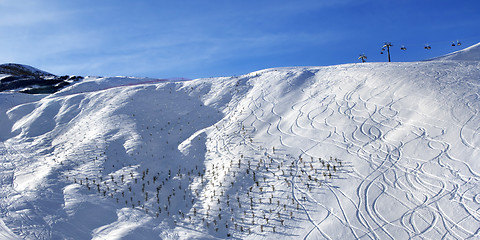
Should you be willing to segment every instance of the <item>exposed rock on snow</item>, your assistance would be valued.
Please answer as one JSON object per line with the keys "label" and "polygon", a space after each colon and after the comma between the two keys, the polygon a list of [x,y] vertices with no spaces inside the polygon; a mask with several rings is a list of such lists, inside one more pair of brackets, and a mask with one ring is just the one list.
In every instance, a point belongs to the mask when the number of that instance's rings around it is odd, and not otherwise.
{"label": "exposed rock on snow", "polygon": [[59,77],[47,72],[25,65],[9,63],[0,65],[0,92],[5,91],[13,91],[32,94],[46,94],[53,93],[75,81],[82,79],[80,76],[63,76]]}
{"label": "exposed rock on snow", "polygon": [[14,76],[26,76],[39,77],[43,77],[48,76],[55,77],[55,75],[38,69],[30,66],[26,65],[12,63],[9,63],[5,64],[1,64],[0,67],[0,74],[6,74]]}

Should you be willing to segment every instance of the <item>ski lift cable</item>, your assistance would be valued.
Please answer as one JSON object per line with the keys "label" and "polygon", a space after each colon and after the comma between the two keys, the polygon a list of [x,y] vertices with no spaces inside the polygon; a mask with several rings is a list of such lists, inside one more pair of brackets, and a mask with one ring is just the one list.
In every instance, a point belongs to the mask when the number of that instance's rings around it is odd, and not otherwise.
{"label": "ski lift cable", "polygon": [[[446,41],[436,41],[425,44],[419,41],[407,41],[401,45],[400,49],[404,51],[408,48],[404,46],[406,45],[413,46],[415,50],[416,49],[418,45],[423,45],[425,50],[432,50],[432,44],[435,46],[439,46],[440,49],[444,48],[441,46],[447,46],[448,42]],[[392,47],[394,45],[390,42],[384,42],[384,44],[381,49],[380,54],[384,54],[388,48]],[[458,40],[454,41],[450,41],[452,47],[453,46],[460,46],[462,45],[462,41]],[[470,40],[473,38],[468,38],[466,39]],[[465,40],[465,37],[461,39]]]}
{"label": "ski lift cable", "polygon": [[468,42],[472,41],[473,42],[478,41],[473,39],[475,38],[462,38],[463,41],[459,40],[447,41],[433,41],[424,40],[426,41],[416,40],[411,40],[403,41],[403,45],[401,46],[408,46],[411,48],[417,48],[417,46],[422,46],[429,45],[431,49],[432,48],[435,47],[450,46],[454,46],[453,43],[456,46],[462,46],[462,42],[463,43],[468,40]]}

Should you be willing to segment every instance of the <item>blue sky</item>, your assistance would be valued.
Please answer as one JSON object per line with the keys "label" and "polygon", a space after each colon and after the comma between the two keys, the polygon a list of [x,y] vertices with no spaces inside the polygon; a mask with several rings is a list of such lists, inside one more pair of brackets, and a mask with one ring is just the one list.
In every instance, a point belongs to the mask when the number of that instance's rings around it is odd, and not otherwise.
{"label": "blue sky", "polygon": [[[392,61],[416,61],[442,55],[480,42],[480,0],[329,0],[240,0],[177,0],[173,1],[117,0],[42,0],[0,0],[0,63],[14,62],[30,65],[58,75],[133,76],[162,78],[177,77],[195,78],[239,75],[266,68],[290,66],[320,66],[359,62],[358,54],[366,53],[369,62],[386,61],[386,56],[380,54],[381,47],[385,41],[393,42]],[[464,43],[459,47],[451,47],[452,40]],[[428,43],[433,48],[427,51],[422,47]],[[404,44],[408,51],[399,50]]]}

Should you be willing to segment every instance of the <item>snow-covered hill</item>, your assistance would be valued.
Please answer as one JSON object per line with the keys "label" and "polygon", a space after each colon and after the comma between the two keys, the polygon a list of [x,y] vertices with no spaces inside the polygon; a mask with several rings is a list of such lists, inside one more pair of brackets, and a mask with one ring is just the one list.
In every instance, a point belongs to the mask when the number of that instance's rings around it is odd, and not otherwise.
{"label": "snow-covered hill", "polygon": [[410,63],[376,63],[352,64],[324,67],[304,67],[268,69],[236,77],[202,79],[183,81],[118,77],[112,78],[87,78],[52,95],[28,95],[17,93],[0,93],[1,211],[0,238],[11,239],[15,236],[30,239],[270,239],[463,239],[480,237],[480,127],[480,61],[430,61]]}
{"label": "snow-covered hill", "polygon": [[46,76],[55,76],[55,75],[38,69],[27,65],[11,63],[6,63],[8,64],[1,64],[0,67],[0,74],[6,74],[15,76],[19,76],[23,75],[28,76],[33,76],[37,77]]}

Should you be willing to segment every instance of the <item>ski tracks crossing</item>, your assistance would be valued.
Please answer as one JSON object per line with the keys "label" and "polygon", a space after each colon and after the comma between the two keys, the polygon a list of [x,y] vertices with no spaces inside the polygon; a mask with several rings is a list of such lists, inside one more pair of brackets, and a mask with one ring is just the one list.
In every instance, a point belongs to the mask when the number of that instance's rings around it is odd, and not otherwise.
{"label": "ski tracks crossing", "polygon": [[[249,108],[251,115],[247,116],[245,122],[250,122],[256,135],[263,124],[267,124],[266,132],[272,139],[272,143],[279,143],[282,148],[295,149],[305,157],[326,157],[329,153],[317,149],[326,144],[336,146],[344,151],[342,156],[352,162],[350,171],[345,171],[343,177],[357,186],[355,191],[343,192],[344,182],[333,180],[321,195],[310,193],[295,183],[298,172],[298,158],[296,162],[297,173],[292,177],[292,196],[303,209],[312,226],[305,238],[315,238],[316,234],[324,239],[335,238],[326,226],[338,225],[347,229],[353,239],[393,239],[397,237],[416,238],[465,238],[478,235],[479,216],[476,210],[480,207],[478,194],[472,192],[480,182],[480,178],[468,164],[451,156],[452,144],[446,141],[446,128],[441,121],[423,116],[412,121],[409,117],[417,113],[414,108],[407,114],[403,114],[398,110],[411,96],[405,95],[388,86],[373,88],[365,87],[367,80],[362,80],[352,91],[346,92],[341,96],[336,92],[329,92],[327,87],[323,94],[312,95],[289,102],[282,102],[274,98],[276,93],[269,89],[262,89],[253,94]],[[460,125],[460,138],[465,146],[477,148],[472,141],[475,132],[471,132],[472,126],[470,122],[478,116],[475,111],[469,120]],[[317,207],[306,206],[294,196],[296,192],[305,194]],[[337,127],[346,122],[358,126],[353,129]],[[449,207],[458,209],[460,214],[446,211]],[[415,149],[426,154],[409,154]],[[337,200],[325,202],[328,196]],[[312,210],[325,213],[311,214]],[[344,207],[356,209],[348,212]],[[444,176],[438,176],[437,172],[441,172]],[[308,88],[301,91],[308,92]],[[458,220],[455,215],[461,216]]]}

